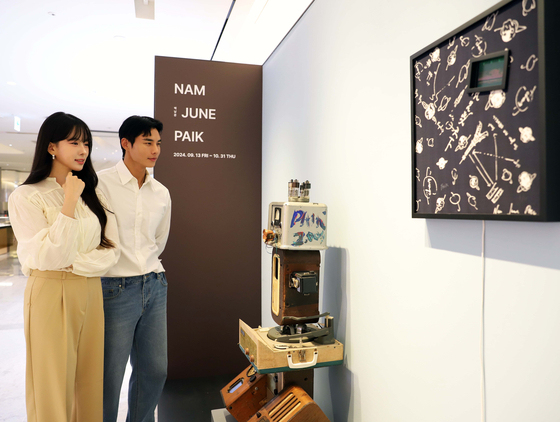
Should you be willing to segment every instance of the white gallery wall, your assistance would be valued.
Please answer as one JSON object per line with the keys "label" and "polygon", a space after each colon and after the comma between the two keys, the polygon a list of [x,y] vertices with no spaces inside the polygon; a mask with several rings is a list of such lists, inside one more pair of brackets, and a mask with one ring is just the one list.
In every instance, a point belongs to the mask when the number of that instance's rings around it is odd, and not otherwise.
{"label": "white gallery wall", "polygon": [[[312,181],[311,200],[328,204],[328,250],[322,254],[322,310],[336,316],[337,338],[345,344],[345,365],[315,370],[315,399],[333,422],[469,422],[481,420],[481,366],[480,343],[483,261],[481,257],[483,222],[411,219],[410,56],[497,3],[493,0],[396,0],[389,2],[366,0],[316,0],[264,66],[263,119],[263,228],[269,202],[287,200],[287,183],[292,177]],[[486,222],[485,265],[486,287],[485,317],[486,420],[490,422],[560,421],[560,223],[491,222]],[[270,253],[262,246],[263,326],[275,325],[270,315]]]}

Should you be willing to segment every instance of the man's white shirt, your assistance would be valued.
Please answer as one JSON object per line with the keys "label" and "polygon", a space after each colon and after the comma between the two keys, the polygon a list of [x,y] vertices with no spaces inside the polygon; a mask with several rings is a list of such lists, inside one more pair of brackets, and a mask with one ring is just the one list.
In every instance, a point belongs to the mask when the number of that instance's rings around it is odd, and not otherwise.
{"label": "man's white shirt", "polygon": [[171,214],[171,201],[168,189],[147,173],[145,180],[140,189],[136,179],[121,160],[117,165],[111,168],[98,172],[99,182],[98,187],[107,198],[116,217],[121,249],[120,260],[103,276],[108,277],[127,277],[141,275],[152,272],[160,272],[165,271],[158,256],[163,252],[169,235]]}

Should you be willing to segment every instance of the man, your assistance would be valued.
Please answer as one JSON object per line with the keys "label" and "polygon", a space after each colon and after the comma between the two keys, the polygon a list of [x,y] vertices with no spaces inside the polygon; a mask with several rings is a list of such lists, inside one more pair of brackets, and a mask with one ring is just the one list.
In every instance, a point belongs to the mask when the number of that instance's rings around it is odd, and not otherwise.
{"label": "man", "polygon": [[158,258],[164,249],[170,229],[171,203],[169,190],[149,175],[146,168],[154,167],[160,153],[162,123],[149,117],[132,116],[125,120],[118,131],[124,158],[114,167],[98,172],[99,187],[108,199],[116,216],[122,252],[117,263],[102,279],[105,319],[105,338],[103,416],[104,422],[115,422],[117,418],[120,392],[127,362],[130,356],[132,371],[130,379],[127,422],[151,422],[167,376],[167,341],[166,318],[167,282],[162,264]]}

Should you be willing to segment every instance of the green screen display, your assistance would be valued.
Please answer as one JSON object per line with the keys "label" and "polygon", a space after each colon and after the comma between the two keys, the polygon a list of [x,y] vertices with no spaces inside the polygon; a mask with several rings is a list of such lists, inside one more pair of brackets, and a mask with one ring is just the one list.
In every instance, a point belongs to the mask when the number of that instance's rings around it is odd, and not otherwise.
{"label": "green screen display", "polygon": [[476,87],[485,87],[492,86],[501,85],[503,80],[504,56],[499,57],[481,61],[476,63],[477,67],[476,71],[477,71]]}

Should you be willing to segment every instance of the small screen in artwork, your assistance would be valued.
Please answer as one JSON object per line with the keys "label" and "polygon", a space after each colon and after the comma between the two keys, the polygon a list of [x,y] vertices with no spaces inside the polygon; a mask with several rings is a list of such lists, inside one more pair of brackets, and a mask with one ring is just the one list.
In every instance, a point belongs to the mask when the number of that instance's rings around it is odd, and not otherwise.
{"label": "small screen in artwork", "polygon": [[504,64],[505,56],[498,57],[481,61],[472,65],[476,65],[476,73],[477,77],[474,86],[480,88],[501,85],[503,81],[504,73]]}

